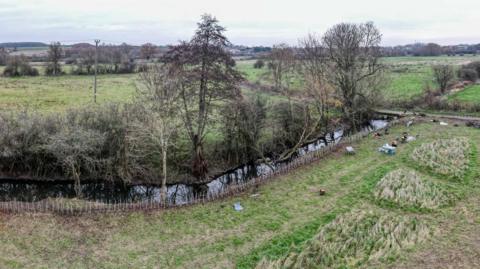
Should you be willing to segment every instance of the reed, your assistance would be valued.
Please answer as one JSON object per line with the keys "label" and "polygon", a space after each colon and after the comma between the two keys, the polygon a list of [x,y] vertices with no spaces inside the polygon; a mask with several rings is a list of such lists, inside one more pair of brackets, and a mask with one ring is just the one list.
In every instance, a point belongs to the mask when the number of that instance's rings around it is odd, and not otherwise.
{"label": "reed", "polygon": [[443,205],[448,204],[450,200],[447,194],[439,187],[435,184],[420,177],[415,171],[403,169],[399,169],[389,173],[378,182],[374,189],[374,198],[380,201],[388,201],[403,206],[407,207],[411,206],[424,209],[435,209]]}
{"label": "reed", "polygon": [[430,229],[416,218],[407,216],[396,216],[387,213],[368,211],[354,211],[338,217],[332,222],[323,227],[315,237],[305,243],[303,250],[298,253],[294,252],[281,259],[274,261],[263,260],[257,265],[256,269],[276,269],[285,268],[289,269],[320,268],[350,268],[358,266],[367,262],[387,258],[404,248],[410,247],[425,240],[430,234]]}
{"label": "reed", "polygon": [[424,143],[413,151],[412,155],[412,159],[417,162],[422,166],[427,167],[436,173],[443,175],[447,175],[459,179],[463,177],[468,167],[469,161],[468,155],[469,143],[466,138],[455,138],[451,139],[439,139],[429,143]]}

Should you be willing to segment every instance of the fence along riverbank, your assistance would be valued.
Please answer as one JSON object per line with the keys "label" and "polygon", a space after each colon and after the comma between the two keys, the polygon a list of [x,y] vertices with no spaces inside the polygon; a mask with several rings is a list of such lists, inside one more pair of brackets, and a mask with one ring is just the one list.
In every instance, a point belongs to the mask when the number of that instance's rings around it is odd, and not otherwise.
{"label": "fence along riverbank", "polygon": [[[118,201],[97,202],[93,201],[75,200],[76,201],[61,199],[46,199],[36,202],[30,202],[12,201],[0,202],[0,211],[7,213],[20,213],[24,212],[41,213],[55,213],[65,215],[74,215],[100,213],[111,213],[120,212],[157,210],[178,208],[217,200],[232,196],[271,181],[277,177],[305,165],[313,163],[338,150],[367,136],[375,130],[365,130],[349,136],[344,136],[338,143],[330,144],[318,150],[308,152],[304,155],[298,157],[287,163],[279,164],[278,168],[271,172],[251,179],[248,181],[231,185],[220,191],[203,196],[188,196],[184,204],[166,203],[152,200],[134,203],[130,203]],[[399,123],[401,120],[391,120],[386,127],[391,127]]]}

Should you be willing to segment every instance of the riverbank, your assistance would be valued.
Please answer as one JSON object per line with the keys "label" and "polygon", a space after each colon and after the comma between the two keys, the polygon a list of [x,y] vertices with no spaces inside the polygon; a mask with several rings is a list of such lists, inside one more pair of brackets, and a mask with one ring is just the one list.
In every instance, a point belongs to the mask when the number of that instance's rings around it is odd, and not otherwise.
{"label": "riverbank", "polygon": [[[170,268],[174,267],[189,268],[252,268],[263,256],[274,260],[290,252],[292,244],[301,249],[303,243],[314,236],[319,228],[330,222],[337,216],[356,208],[375,209],[380,206],[371,203],[370,196],[372,186],[385,173],[400,166],[410,166],[409,156],[416,146],[434,139],[465,136],[476,146],[480,140],[480,132],[463,124],[456,128],[452,123],[443,127],[437,123],[416,123],[408,129],[402,125],[391,129],[389,135],[376,139],[371,136],[354,145],[356,154],[349,155],[339,152],[330,159],[303,167],[282,176],[273,182],[259,187],[242,194],[216,202],[163,212],[114,214],[76,217],[65,217],[48,214],[33,214],[1,215],[0,226],[0,268],[38,267],[61,268],[67,267],[82,268],[94,267],[107,268]],[[432,214],[405,211],[389,208],[394,214],[418,216],[442,236],[434,236],[424,244],[402,251],[395,260],[388,260],[380,266],[397,262],[406,265],[428,253],[429,246],[437,244],[436,254],[450,251],[448,242],[480,229],[479,204],[467,202],[474,197],[480,197],[480,187],[478,181],[467,183],[451,183],[459,197],[457,202]],[[399,136],[406,130],[413,135],[418,135],[417,141],[399,146],[396,156],[386,156],[377,152],[377,148]],[[475,262],[475,244],[461,245],[464,249],[465,260]],[[240,202],[244,209],[240,212],[233,211],[234,202]],[[478,175],[478,162],[476,158],[471,172]],[[326,189],[326,195],[322,196],[318,194],[319,189]]]}
{"label": "riverbank", "polygon": [[[388,124],[388,120],[372,120],[364,126],[362,131],[352,135],[344,135],[345,131],[340,129],[325,135],[301,145],[289,159],[281,161],[270,160],[269,162],[259,160],[253,164],[244,164],[232,169],[223,172],[205,182],[167,184],[167,198],[165,204],[158,204],[163,201],[160,196],[161,190],[161,185],[130,182],[116,182],[101,180],[90,181],[82,180],[80,184],[81,192],[81,198],[77,195],[74,182],[60,179],[47,179],[33,180],[25,177],[5,178],[0,175],[0,210],[12,212],[26,211],[31,212],[57,212],[84,213],[111,211],[109,208],[130,210],[139,208],[148,209],[155,209],[215,200],[215,199],[222,198],[255,185],[264,183],[268,179],[319,159],[343,145],[354,142],[373,131],[385,128]],[[99,207],[78,208],[79,212],[72,212],[70,208],[65,208],[61,205],[46,203],[46,199],[67,198],[79,198],[85,201],[95,202]],[[100,205],[105,203],[105,208]]]}

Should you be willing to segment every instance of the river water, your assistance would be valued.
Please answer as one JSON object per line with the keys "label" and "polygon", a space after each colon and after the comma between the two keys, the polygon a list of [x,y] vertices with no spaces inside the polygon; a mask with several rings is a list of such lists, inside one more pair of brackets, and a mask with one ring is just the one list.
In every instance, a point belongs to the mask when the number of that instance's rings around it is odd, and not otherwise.
{"label": "river water", "polygon": [[[177,184],[168,186],[168,198],[170,203],[177,204],[185,204],[192,196],[207,195],[213,195],[221,192],[227,187],[232,184],[247,182],[253,178],[273,172],[280,164],[274,163],[268,165],[264,163],[259,163],[255,165],[247,165],[241,166],[217,177],[208,183],[200,185]],[[49,198],[75,198],[75,192],[73,182],[57,181],[30,181],[8,180],[0,180],[0,201],[19,201],[34,202]],[[91,182],[87,183],[82,183],[82,199],[105,202],[130,202],[153,201],[160,201],[160,187],[153,185],[136,185],[130,186],[122,184],[116,184],[105,182]],[[330,134],[298,149],[296,153],[296,157],[304,155],[309,152],[320,150],[328,144],[337,143],[343,138],[344,130],[338,130]],[[378,130],[386,127],[389,122],[385,120],[372,120],[364,128],[370,130]]]}

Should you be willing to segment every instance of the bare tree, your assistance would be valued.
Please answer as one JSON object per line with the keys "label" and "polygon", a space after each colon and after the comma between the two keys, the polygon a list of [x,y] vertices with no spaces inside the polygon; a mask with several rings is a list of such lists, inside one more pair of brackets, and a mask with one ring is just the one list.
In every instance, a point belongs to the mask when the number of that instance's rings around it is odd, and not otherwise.
{"label": "bare tree", "polygon": [[210,119],[214,105],[220,100],[236,98],[239,94],[239,89],[237,83],[243,78],[234,68],[234,61],[226,48],[230,43],[224,35],[225,28],[218,24],[218,20],[210,15],[203,15],[193,38],[188,42],[184,42],[179,45],[171,47],[162,59],[165,63],[179,72],[181,86],[182,114],[186,129],[192,144],[193,155],[192,168],[192,174],[199,180],[205,180],[208,172],[208,165],[203,152],[203,143],[206,132],[206,127]]}
{"label": "bare tree", "polygon": [[64,126],[58,133],[49,137],[46,145],[41,146],[42,149],[56,157],[59,163],[74,182],[74,189],[78,197],[82,196],[81,179],[82,171],[95,171],[106,164],[98,157],[101,155],[102,146],[105,140],[105,135],[95,130],[88,130],[80,128],[72,128],[68,126]]}
{"label": "bare tree", "polygon": [[[175,113],[177,112],[180,91],[179,90],[178,76],[173,70],[169,70],[163,66],[156,64],[149,67],[139,75],[142,86],[137,88],[138,94],[138,103],[146,110],[142,119],[142,123],[137,126],[134,123],[131,133],[134,134],[131,138],[137,141],[131,145],[143,145],[143,147],[137,147],[132,150],[137,157],[140,153],[141,158],[160,159],[161,161],[160,170],[162,175],[161,186],[161,198],[165,201],[167,197],[167,164],[168,150],[171,145],[171,138],[176,133],[181,122]],[[145,156],[142,154],[157,155],[159,156]],[[146,151],[144,147],[148,148]]]}
{"label": "bare tree", "polygon": [[120,47],[120,51],[123,55],[127,55],[125,56],[130,57],[130,54],[132,50],[132,46],[127,44],[128,43],[122,43],[121,45],[120,43],[119,49]]}
{"label": "bare tree", "polygon": [[8,56],[8,53],[5,48],[0,48],[0,65],[6,65],[7,60]]}
{"label": "bare tree", "polygon": [[433,43],[429,43],[419,48],[419,50],[415,53],[418,54],[420,56],[438,56],[442,54],[442,48],[440,45]]}
{"label": "bare tree", "polygon": [[338,93],[343,106],[343,112],[346,119],[351,124],[353,129],[358,129],[363,118],[374,106],[379,94],[379,88],[382,84],[382,72],[385,68],[379,61],[381,55],[380,51],[381,35],[378,29],[370,22],[363,24],[354,24],[344,23],[338,24],[329,29],[323,37],[323,45],[326,50],[328,63],[327,67],[329,81],[334,86]]}
{"label": "bare tree", "polygon": [[290,86],[291,81],[293,72],[295,67],[295,55],[292,48],[285,44],[281,44],[277,45],[274,45],[270,53],[267,58],[267,66],[270,72],[269,72],[273,81],[275,89],[279,91],[288,91]]}
{"label": "bare tree", "polygon": [[27,57],[22,54],[23,55],[19,55],[9,56],[7,59],[6,65],[3,71],[3,75],[8,77],[25,76],[35,76],[39,75],[39,73],[37,69],[31,66]]}
{"label": "bare tree", "polygon": [[254,98],[243,98],[229,102],[225,106],[222,115],[224,143],[223,149],[226,154],[226,158],[229,164],[234,165],[247,162],[252,164],[259,157],[265,159],[263,146],[260,141],[261,135],[265,125],[266,115],[266,102],[259,94]]}
{"label": "bare tree", "polygon": [[436,65],[432,67],[434,75],[435,80],[439,86],[440,90],[442,94],[446,91],[449,85],[453,80],[455,77],[455,73],[453,67],[449,65]]}
{"label": "bare tree", "polygon": [[60,42],[54,42],[49,45],[48,58],[49,63],[48,64],[46,70],[46,75],[50,75],[54,76],[61,75],[62,73],[60,60],[61,60],[63,54],[63,50]]}
{"label": "bare tree", "polygon": [[72,71],[73,74],[93,74],[93,69],[95,62],[95,49],[96,48],[88,46],[90,47],[80,48],[78,51],[78,56],[75,60],[75,63],[76,67]]}
{"label": "bare tree", "polygon": [[157,48],[156,50],[156,46],[150,43],[145,43],[147,44],[143,44],[140,49],[141,58],[149,60],[155,55]]}
{"label": "bare tree", "polygon": [[300,71],[303,77],[304,81],[305,92],[304,96],[306,100],[310,101],[315,108],[318,114],[318,119],[324,128],[326,133],[329,131],[329,113],[331,108],[336,105],[337,101],[335,98],[334,90],[327,79],[327,56],[326,51],[322,45],[321,39],[312,34],[310,34],[304,39],[300,41]]}

